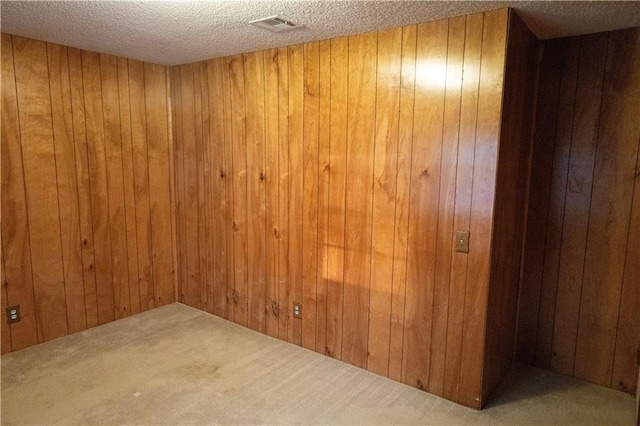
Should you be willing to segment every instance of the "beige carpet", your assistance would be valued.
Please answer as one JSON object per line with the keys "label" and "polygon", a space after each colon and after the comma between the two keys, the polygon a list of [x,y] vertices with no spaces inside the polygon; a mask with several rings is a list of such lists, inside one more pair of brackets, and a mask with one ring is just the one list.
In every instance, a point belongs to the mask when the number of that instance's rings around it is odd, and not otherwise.
{"label": "beige carpet", "polygon": [[315,353],[254,332],[200,311],[177,303],[14,353],[2,356],[2,424],[384,424],[634,424],[635,402],[632,396],[524,366],[516,367],[494,400],[483,412],[471,410],[418,390]]}

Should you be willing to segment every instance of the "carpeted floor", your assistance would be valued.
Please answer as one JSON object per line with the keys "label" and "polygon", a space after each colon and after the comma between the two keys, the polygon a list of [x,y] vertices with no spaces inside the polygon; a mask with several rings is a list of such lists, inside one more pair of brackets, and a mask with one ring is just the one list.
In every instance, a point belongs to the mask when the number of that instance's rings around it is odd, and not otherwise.
{"label": "carpeted floor", "polygon": [[636,402],[632,396],[525,366],[516,366],[494,399],[485,410],[478,412],[307,350],[252,331],[203,312],[178,304],[172,304],[145,313],[10,354],[2,356],[2,424],[373,424],[608,424],[634,424]]}

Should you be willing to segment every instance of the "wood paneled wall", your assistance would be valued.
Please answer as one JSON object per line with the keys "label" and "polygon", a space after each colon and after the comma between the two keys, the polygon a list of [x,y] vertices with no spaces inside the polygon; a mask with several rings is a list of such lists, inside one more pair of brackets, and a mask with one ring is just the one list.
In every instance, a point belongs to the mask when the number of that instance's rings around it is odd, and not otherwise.
{"label": "wood paneled wall", "polygon": [[[222,58],[171,68],[174,130],[179,300],[249,327],[473,407],[481,407],[484,341],[505,58],[508,12],[503,10],[300,45]],[[455,230],[471,230],[470,254],[454,252]],[[293,302],[302,303],[302,319],[292,317]]]}
{"label": "wood paneled wall", "polygon": [[516,324],[516,309],[518,301],[518,292],[528,186],[534,105],[536,91],[538,41],[516,14],[512,14],[509,25],[502,117],[498,155],[498,165],[493,216],[493,228],[491,262],[486,329],[483,380],[483,399],[486,400],[497,386],[512,363]]}
{"label": "wood paneled wall", "polygon": [[[2,34],[2,313],[2,354],[114,320],[174,301],[174,287],[171,196],[172,163],[170,121],[169,84],[166,67]],[[5,307],[20,305],[22,320],[7,327]]]}
{"label": "wood paneled wall", "polygon": [[638,158],[640,138],[640,28],[547,41],[541,67],[527,231],[520,298],[516,353],[517,359],[591,382],[633,393],[637,382],[636,350],[640,345],[640,246],[640,165]]}

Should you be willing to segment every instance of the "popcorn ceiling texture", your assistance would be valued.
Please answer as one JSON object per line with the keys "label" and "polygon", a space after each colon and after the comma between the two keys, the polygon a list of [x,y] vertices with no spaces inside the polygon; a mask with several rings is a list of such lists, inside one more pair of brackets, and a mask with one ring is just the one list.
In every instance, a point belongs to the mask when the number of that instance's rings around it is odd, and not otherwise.
{"label": "popcorn ceiling texture", "polygon": [[[566,2],[538,1],[360,1],[338,0],[298,1],[246,1],[210,1],[206,2],[184,1],[123,2],[111,1],[4,1],[0,3],[2,32],[75,47],[167,65],[174,65],[234,54],[325,39],[348,34],[353,34],[506,7],[513,7],[537,36],[542,39],[568,36],[640,26],[640,1]],[[292,32],[277,34],[249,25],[248,21],[275,14],[279,14],[306,27]]]}

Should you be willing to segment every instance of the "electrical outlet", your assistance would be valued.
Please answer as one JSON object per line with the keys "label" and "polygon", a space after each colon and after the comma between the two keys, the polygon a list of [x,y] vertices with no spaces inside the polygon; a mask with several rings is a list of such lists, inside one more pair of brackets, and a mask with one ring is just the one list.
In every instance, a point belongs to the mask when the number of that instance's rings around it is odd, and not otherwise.
{"label": "electrical outlet", "polygon": [[293,314],[294,318],[302,318],[302,308],[301,304],[297,302],[293,302]]}
{"label": "electrical outlet", "polygon": [[21,318],[20,315],[20,307],[21,306],[17,305],[15,306],[11,306],[7,308],[6,307],[7,317],[7,323],[10,324],[14,323],[19,322]]}

